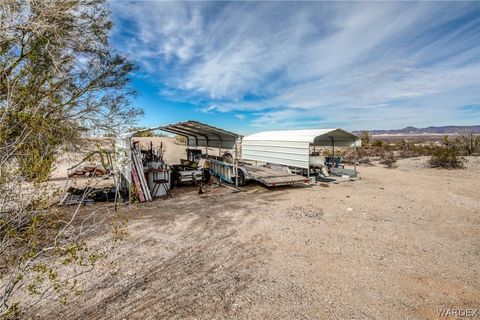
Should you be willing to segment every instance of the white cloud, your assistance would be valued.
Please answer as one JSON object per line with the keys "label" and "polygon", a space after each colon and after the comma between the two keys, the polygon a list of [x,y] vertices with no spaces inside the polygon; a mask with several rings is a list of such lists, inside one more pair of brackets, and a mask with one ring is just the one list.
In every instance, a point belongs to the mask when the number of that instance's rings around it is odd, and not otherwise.
{"label": "white cloud", "polygon": [[[455,89],[463,91],[462,101],[480,101],[479,91],[462,89],[480,85],[480,17],[454,21],[472,10],[472,5],[461,3],[338,3],[310,2],[306,3],[278,2],[191,3],[183,2],[137,2],[133,4],[121,1],[111,3],[114,15],[121,28],[131,28],[129,37],[117,30],[116,36],[126,49],[143,67],[145,72],[169,88],[188,93],[189,99],[212,102],[203,112],[257,111],[253,125],[284,125],[311,117],[318,119],[311,122],[320,124],[345,121],[358,121],[367,125],[383,119],[392,123],[409,122],[409,115],[415,115],[424,122],[433,116],[448,118],[458,104],[454,94]],[[451,100],[442,102],[442,108],[432,104],[440,96]],[[256,99],[244,99],[251,95]]]}
{"label": "white cloud", "polygon": [[245,119],[245,115],[241,114],[235,114],[235,117],[239,119],[241,121],[243,121]]}

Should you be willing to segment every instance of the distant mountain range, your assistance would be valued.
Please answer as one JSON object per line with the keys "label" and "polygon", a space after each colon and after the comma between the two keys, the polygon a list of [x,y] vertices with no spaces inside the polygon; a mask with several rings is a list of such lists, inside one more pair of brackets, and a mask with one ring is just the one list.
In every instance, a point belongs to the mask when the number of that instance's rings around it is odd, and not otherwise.
{"label": "distant mountain range", "polygon": [[[432,126],[424,128],[418,128],[410,126],[406,127],[402,129],[384,130],[367,130],[370,134],[374,135],[378,135],[382,134],[386,135],[391,134],[403,134],[407,135],[430,134],[451,134],[462,131],[465,129],[467,129],[480,134],[480,125],[475,125],[473,126],[444,126],[436,127]],[[362,131],[354,131],[353,134],[360,134]]]}

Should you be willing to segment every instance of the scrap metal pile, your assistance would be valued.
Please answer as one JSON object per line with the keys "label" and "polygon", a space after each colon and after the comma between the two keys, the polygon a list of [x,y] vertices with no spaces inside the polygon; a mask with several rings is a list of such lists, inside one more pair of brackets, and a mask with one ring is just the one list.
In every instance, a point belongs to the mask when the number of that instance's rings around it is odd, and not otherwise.
{"label": "scrap metal pile", "polygon": [[82,189],[70,187],[64,195],[60,201],[59,205],[68,205],[77,204],[90,205],[96,202],[112,202],[116,200],[116,188],[112,187],[97,188],[91,187],[87,187]]}

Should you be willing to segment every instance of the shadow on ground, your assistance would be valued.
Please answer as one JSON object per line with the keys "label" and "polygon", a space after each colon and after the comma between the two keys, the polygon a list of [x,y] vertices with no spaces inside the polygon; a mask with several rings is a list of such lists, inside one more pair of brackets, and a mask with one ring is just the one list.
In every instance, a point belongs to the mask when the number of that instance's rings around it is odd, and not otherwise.
{"label": "shadow on ground", "polygon": [[[123,267],[118,271],[114,267],[108,268],[101,274],[93,274],[86,280],[88,288],[81,296],[53,312],[47,314],[44,318],[93,319],[135,319],[156,318],[175,319],[198,318],[206,319],[226,317],[248,304],[249,299],[243,296],[245,290],[254,280],[254,269],[260,267],[265,250],[259,245],[261,238],[240,239],[237,230],[248,223],[248,218],[256,209],[255,199],[248,193],[234,193],[224,188],[214,188],[205,195],[198,195],[194,188],[177,191],[173,199],[160,199],[148,205],[141,205],[136,210],[127,209],[130,221],[135,227],[127,241],[120,244],[119,254],[109,258],[108,264],[113,266],[119,264]],[[133,274],[127,271],[136,270]]]}

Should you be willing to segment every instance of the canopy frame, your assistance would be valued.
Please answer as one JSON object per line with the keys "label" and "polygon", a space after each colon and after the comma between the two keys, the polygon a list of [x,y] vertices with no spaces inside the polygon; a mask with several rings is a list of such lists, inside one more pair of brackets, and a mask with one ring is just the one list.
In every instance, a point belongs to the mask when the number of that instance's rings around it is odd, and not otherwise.
{"label": "canopy frame", "polygon": [[[221,149],[227,149],[234,150],[234,168],[235,176],[238,177],[238,148],[237,144],[240,136],[237,134],[229,131],[196,121],[189,120],[187,121],[181,122],[133,131],[119,136],[117,140],[117,144],[121,149],[127,153],[122,159],[130,159],[131,155],[130,154],[131,140],[134,135],[138,133],[150,131],[159,130],[182,136],[187,139],[187,147],[206,147],[206,156],[208,159],[208,147],[215,147],[219,148],[219,153]],[[131,166],[120,165],[121,170],[129,183],[131,183],[130,178]],[[235,183],[238,188],[238,179],[235,179]]]}

